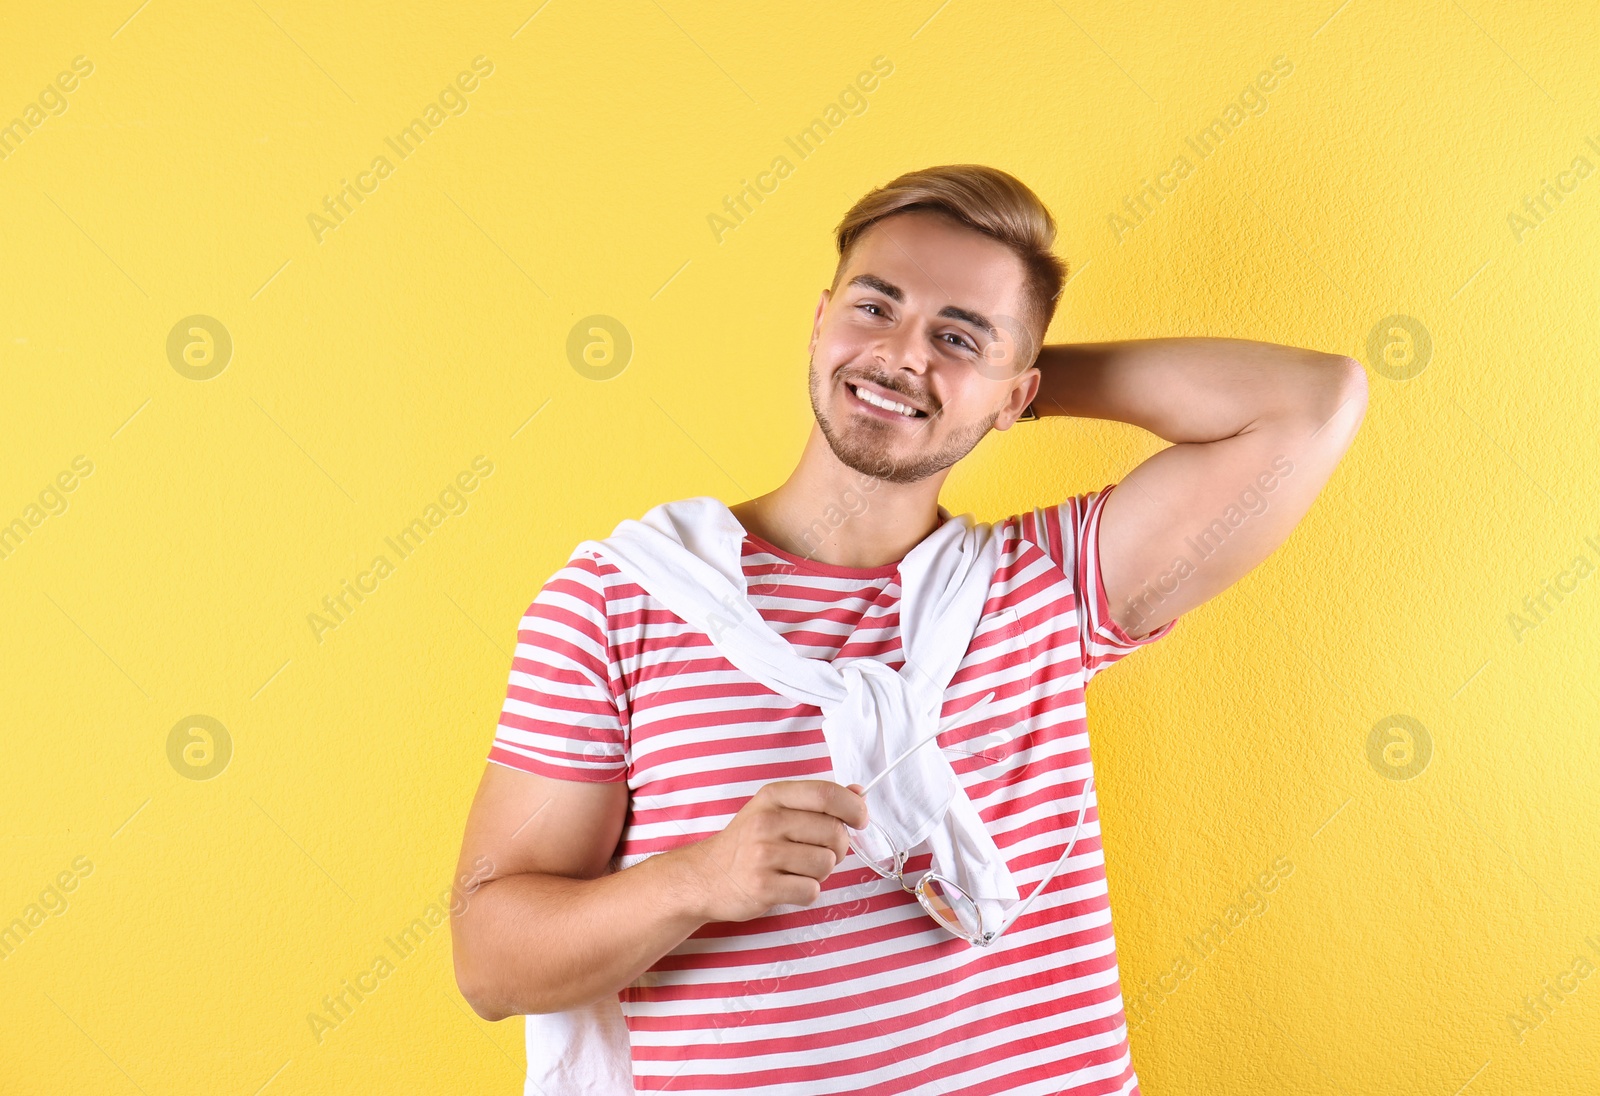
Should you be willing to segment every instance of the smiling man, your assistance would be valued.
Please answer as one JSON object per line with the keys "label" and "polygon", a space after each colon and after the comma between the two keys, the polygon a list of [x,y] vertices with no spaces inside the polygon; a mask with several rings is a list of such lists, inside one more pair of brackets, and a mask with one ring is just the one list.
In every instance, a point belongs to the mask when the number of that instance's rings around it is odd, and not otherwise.
{"label": "smiling man", "polygon": [[[1042,345],[1065,279],[1050,213],[1023,183],[993,168],[958,164],[908,173],[861,199],[837,228],[837,274],[816,305],[809,384],[815,421],[794,472],[776,490],[727,509],[749,606],[799,654],[838,666],[863,658],[903,667],[902,624],[923,610],[903,602],[902,563],[953,522],[992,536],[1000,548],[975,627],[943,696],[938,747],[1022,894],[1039,894],[998,936],[976,947],[912,893],[931,863],[927,847],[911,848],[897,881],[862,859],[847,838],[869,822],[870,791],[836,782],[820,710],[740,673],[719,646],[600,555],[579,551],[543,587],[522,620],[504,708],[462,844],[461,865],[491,863],[453,921],[457,983],[483,1018],[528,1014],[529,1092],[1136,1094],[1093,788],[1084,688],[1095,673],[1172,631],[1179,616],[1225,589],[1267,557],[1305,515],[1353,439],[1367,405],[1364,371],[1348,357],[1250,341],[1204,338]],[[1035,416],[1119,419],[1172,442],[1110,486],[1055,498],[988,527],[949,514],[937,501],[948,471],[989,433]]]}

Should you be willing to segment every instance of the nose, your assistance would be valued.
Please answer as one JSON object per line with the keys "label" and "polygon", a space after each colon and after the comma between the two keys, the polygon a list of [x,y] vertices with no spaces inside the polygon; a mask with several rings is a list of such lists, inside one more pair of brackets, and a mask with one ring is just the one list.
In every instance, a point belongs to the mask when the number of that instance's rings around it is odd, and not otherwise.
{"label": "nose", "polygon": [[909,319],[881,333],[873,349],[873,355],[878,364],[887,370],[903,369],[919,376],[925,374],[931,362],[931,351],[927,344],[926,330],[920,320]]}

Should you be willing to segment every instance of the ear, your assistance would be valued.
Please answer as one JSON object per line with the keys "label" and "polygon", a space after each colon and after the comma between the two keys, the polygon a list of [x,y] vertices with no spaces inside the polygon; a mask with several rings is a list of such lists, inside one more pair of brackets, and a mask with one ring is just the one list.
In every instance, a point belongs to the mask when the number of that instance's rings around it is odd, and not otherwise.
{"label": "ear", "polygon": [[1012,426],[1036,397],[1041,379],[1041,371],[1036,367],[1031,367],[1016,378],[1008,395],[1007,401],[993,424],[993,430],[1007,430]]}
{"label": "ear", "polygon": [[816,344],[820,332],[821,320],[831,296],[831,289],[823,289],[814,317],[813,328],[808,348],[808,356],[814,356]]}

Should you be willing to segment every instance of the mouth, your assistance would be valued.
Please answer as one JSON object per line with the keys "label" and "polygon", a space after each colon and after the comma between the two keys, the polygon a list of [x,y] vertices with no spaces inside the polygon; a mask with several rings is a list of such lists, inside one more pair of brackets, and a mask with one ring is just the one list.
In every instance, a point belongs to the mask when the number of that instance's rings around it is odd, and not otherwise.
{"label": "mouth", "polygon": [[845,386],[852,398],[852,402],[869,412],[885,419],[906,421],[929,418],[926,411],[897,399],[883,391],[853,382],[845,382]]}

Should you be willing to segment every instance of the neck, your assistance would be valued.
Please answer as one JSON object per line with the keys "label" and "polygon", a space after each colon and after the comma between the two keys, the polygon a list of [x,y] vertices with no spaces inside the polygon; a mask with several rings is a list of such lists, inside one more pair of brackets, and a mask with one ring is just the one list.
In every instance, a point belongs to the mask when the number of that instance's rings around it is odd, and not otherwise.
{"label": "neck", "polygon": [[840,462],[814,423],[798,465],[785,482],[773,491],[729,508],[747,531],[788,552],[830,565],[860,568],[884,566],[898,561],[939,526],[938,497],[948,469],[911,484],[898,484],[861,473]]}

